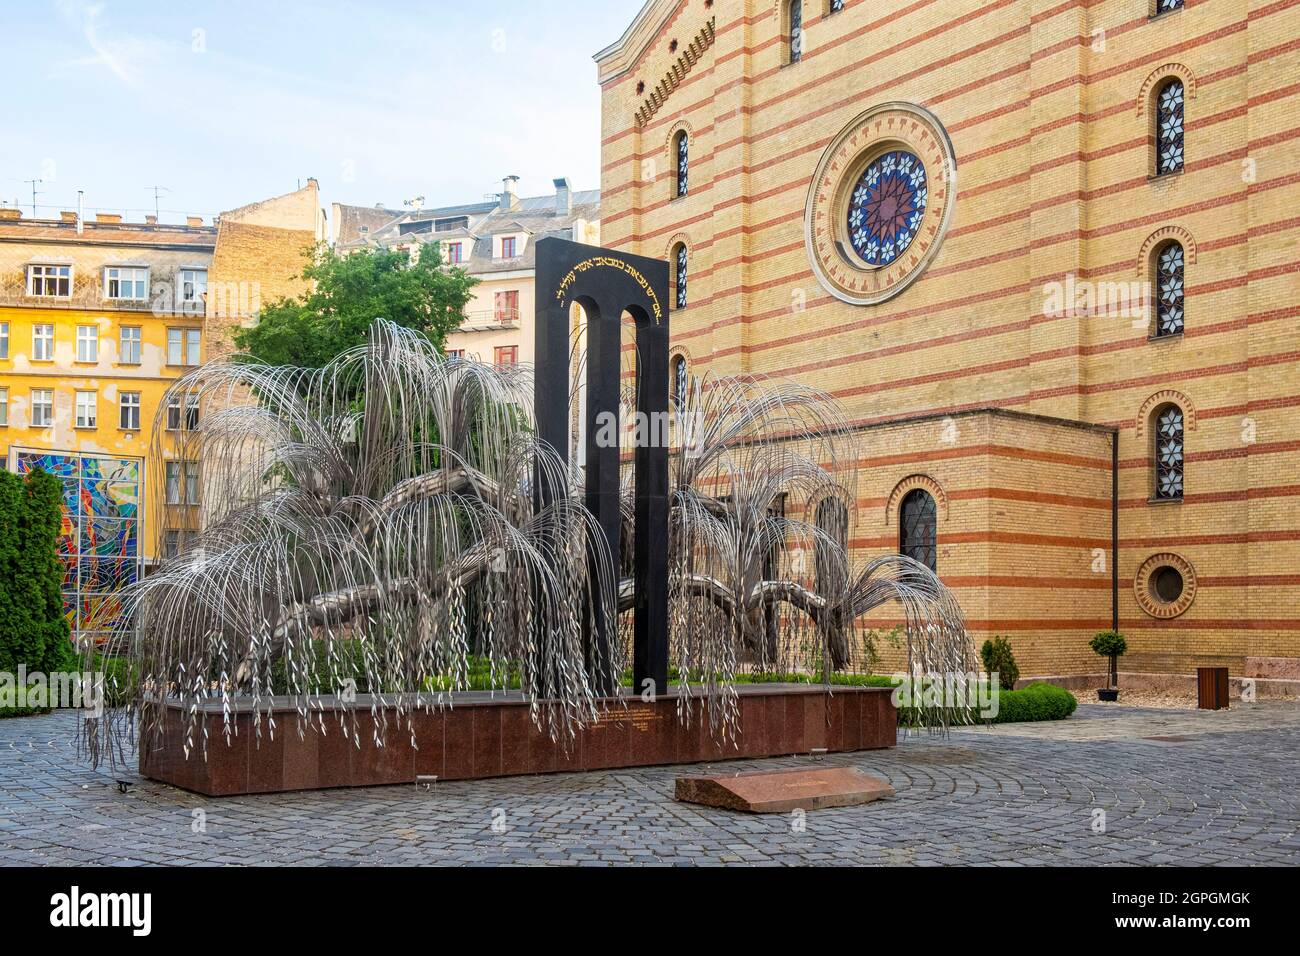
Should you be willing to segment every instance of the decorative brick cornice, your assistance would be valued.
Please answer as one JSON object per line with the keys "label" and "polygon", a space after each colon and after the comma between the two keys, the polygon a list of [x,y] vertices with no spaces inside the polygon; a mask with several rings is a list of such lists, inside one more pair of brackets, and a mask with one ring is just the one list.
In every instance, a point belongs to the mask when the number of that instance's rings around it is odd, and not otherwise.
{"label": "decorative brick cornice", "polygon": [[1136,102],[1136,116],[1141,117],[1144,113],[1151,98],[1153,89],[1164,80],[1173,77],[1180,79],[1184,87],[1184,94],[1187,101],[1194,100],[1196,95],[1196,79],[1190,68],[1180,63],[1167,63],[1157,68],[1147,77],[1142,86]]}
{"label": "decorative brick cornice", "polygon": [[678,232],[672,236],[664,248],[664,258],[669,261],[671,267],[674,265],[672,261],[675,248],[680,244],[686,246],[689,255],[692,249],[692,244],[688,236],[685,232]]}
{"label": "decorative brick cornice", "polygon": [[1178,225],[1165,226],[1151,234],[1144,242],[1137,260],[1136,269],[1139,278],[1145,278],[1149,271],[1153,252],[1167,241],[1177,240],[1183,248],[1186,266],[1195,264],[1197,256],[1196,242],[1188,230]]}
{"label": "decorative brick cornice", "polygon": [[900,503],[903,497],[913,490],[922,489],[928,492],[936,501],[938,516],[946,520],[949,512],[949,504],[948,497],[937,481],[928,475],[915,474],[905,478],[898,483],[888,497],[885,512],[885,526],[892,526]]}
{"label": "decorative brick cornice", "polygon": [[711,17],[697,35],[687,44],[670,69],[653,89],[635,114],[637,127],[644,127],[663,105],[671,94],[684,80],[694,66],[708,49],[712,46],[715,39],[715,26],[716,18]]}
{"label": "decorative brick cornice", "polygon": [[1139,411],[1135,423],[1135,438],[1142,439],[1153,411],[1166,404],[1175,404],[1182,410],[1184,417],[1184,426],[1186,431],[1195,431],[1197,427],[1196,410],[1191,400],[1186,394],[1174,389],[1164,389],[1153,394],[1144,402]]}

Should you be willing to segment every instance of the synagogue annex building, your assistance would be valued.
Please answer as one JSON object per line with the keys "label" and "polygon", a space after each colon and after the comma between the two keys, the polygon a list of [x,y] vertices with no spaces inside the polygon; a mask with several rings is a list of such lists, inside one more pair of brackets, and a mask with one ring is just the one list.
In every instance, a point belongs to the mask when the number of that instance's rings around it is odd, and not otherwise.
{"label": "synagogue annex building", "polygon": [[738,373],[796,378],[838,398],[858,431],[858,517],[849,542],[865,554],[901,550],[932,565],[958,596],[977,644],[995,633],[1010,636],[1025,676],[1100,672],[1087,639],[1116,622],[1130,642],[1125,671],[1184,674],[1199,665],[1227,665],[1238,675],[1247,657],[1300,657],[1300,425],[1295,327],[1300,233],[1298,0],[920,0],[887,4],[833,0],[650,0],[622,37],[597,56],[603,105],[601,241],[617,249],[670,260],[674,277],[671,339],[675,381]]}

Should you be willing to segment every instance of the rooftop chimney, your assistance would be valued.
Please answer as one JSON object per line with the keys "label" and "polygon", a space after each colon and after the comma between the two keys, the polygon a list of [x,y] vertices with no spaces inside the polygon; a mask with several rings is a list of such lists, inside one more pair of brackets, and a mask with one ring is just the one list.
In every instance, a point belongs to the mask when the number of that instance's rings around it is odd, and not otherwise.
{"label": "rooftop chimney", "polygon": [[63,210],[60,213],[61,222],[75,223],[78,217],[76,211]]}
{"label": "rooftop chimney", "polygon": [[22,214],[20,209],[16,207],[0,207],[0,220],[8,221],[21,219]]}
{"label": "rooftop chimney", "polygon": [[504,212],[512,211],[518,207],[519,203],[517,192],[517,184],[519,177],[515,175],[510,175],[503,179],[504,189],[500,197],[500,210]]}
{"label": "rooftop chimney", "polygon": [[203,221],[202,217],[196,216],[186,216],[186,225],[190,227],[200,227],[203,225]]}
{"label": "rooftop chimney", "polygon": [[572,192],[570,180],[566,177],[554,179],[556,191],[556,215],[567,216],[572,213]]}
{"label": "rooftop chimney", "polygon": [[98,212],[96,215],[96,222],[101,223],[120,223],[122,220],[122,216],[117,214]]}

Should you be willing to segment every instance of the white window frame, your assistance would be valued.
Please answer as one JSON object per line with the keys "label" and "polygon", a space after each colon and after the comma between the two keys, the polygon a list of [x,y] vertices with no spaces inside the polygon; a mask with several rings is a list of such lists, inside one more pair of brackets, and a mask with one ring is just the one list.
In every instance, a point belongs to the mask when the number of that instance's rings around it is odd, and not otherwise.
{"label": "white window frame", "polygon": [[[142,397],[140,392],[123,391],[119,393],[119,429],[125,431],[139,431],[142,412]],[[127,421],[128,417],[134,422]]]}
{"label": "white window frame", "polygon": [[173,395],[168,400],[166,422],[166,431],[196,431],[199,425],[200,401],[198,395],[189,395],[185,396]]}
{"label": "white window frame", "polygon": [[197,506],[199,502],[200,489],[199,480],[199,461],[185,461],[183,470],[185,485],[186,505]]}
{"label": "white window frame", "polygon": [[[143,302],[148,300],[150,284],[150,268],[146,266],[104,266],[104,276],[103,295],[106,300],[117,301]],[[121,283],[128,283],[133,286],[140,284],[140,294],[122,295]],[[113,294],[111,290],[113,281],[119,283],[118,294]],[[124,273],[130,273],[134,275],[129,279],[125,278]]]}
{"label": "white window frame", "polygon": [[[73,286],[73,267],[69,264],[47,263],[30,263],[27,267],[27,296],[38,298],[70,298]],[[59,284],[66,282],[68,291],[49,293],[44,291],[36,292],[36,281],[39,275],[42,289],[47,288],[47,283],[53,281],[57,290]]]}
{"label": "white window frame", "polygon": [[[208,286],[208,270],[204,268],[183,268],[179,270],[177,280],[177,301],[187,313],[194,313],[199,311],[193,307],[205,304]],[[198,276],[203,277],[200,282]]]}
{"label": "white window frame", "polygon": [[[170,366],[181,366],[184,356],[184,329],[177,327],[169,327],[166,331],[166,364]],[[174,346],[176,350],[174,354],[173,350]]]}
{"label": "white window frame", "polygon": [[50,323],[38,323],[32,325],[32,361],[54,361],[54,325]]}
{"label": "white window frame", "polygon": [[8,427],[8,387],[0,387],[0,427]]}
{"label": "white window frame", "polygon": [[198,505],[199,485],[199,462],[173,459],[165,463],[165,486],[164,491],[166,504],[173,506],[190,505]]}
{"label": "white window frame", "polygon": [[9,359],[10,329],[10,322],[0,322],[0,360]]}
{"label": "white window frame", "polygon": [[[52,426],[54,421],[54,391],[50,389],[32,389],[30,394],[31,422],[32,427],[46,428]],[[46,415],[38,420],[37,411],[38,407],[45,411]],[[37,401],[40,395],[41,400]]]}
{"label": "white window frame", "polygon": [[[168,327],[167,332],[167,365],[175,367],[195,367],[201,363],[201,329],[180,327]],[[173,361],[174,354],[178,354],[179,361]],[[173,345],[179,352],[173,353]]]}
{"label": "white window frame", "polygon": [[[140,365],[142,361],[142,347],[143,343],[142,326],[120,326],[119,331],[119,350],[118,363],[124,365]],[[134,359],[128,357],[128,345],[133,346]],[[133,333],[128,340],[128,333]]]}
{"label": "white window frame", "polygon": [[180,505],[180,486],[183,463],[179,460],[169,460],[165,462],[164,487],[164,500],[167,505]]}
{"label": "white window frame", "polygon": [[[81,363],[97,363],[99,359],[99,328],[95,325],[78,325],[76,331],[76,362]],[[83,345],[88,346],[83,352]]]}
{"label": "white window frame", "polygon": [[88,390],[76,390],[75,395],[75,427],[79,429],[97,429],[98,392]]}

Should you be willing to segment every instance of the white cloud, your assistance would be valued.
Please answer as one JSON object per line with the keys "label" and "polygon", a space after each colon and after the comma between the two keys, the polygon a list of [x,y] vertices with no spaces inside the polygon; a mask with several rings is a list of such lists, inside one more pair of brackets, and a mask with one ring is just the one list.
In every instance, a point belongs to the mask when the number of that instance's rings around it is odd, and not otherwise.
{"label": "white cloud", "polygon": [[167,45],[155,39],[130,35],[121,32],[107,33],[102,16],[107,9],[104,3],[86,3],[79,0],[59,0],[58,7],[65,22],[79,30],[93,55],[67,60],[64,66],[106,69],[126,86],[138,86],[142,71],[149,63],[158,60]]}

